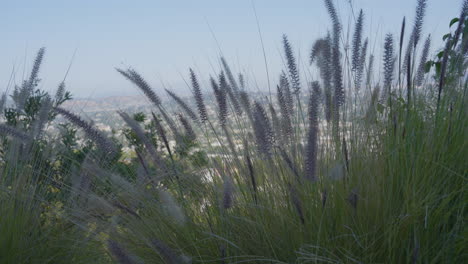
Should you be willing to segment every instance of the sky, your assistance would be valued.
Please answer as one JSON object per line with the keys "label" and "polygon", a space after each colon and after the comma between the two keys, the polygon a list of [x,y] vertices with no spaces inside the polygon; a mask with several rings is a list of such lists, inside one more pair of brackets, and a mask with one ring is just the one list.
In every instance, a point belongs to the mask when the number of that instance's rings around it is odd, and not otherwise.
{"label": "sky", "polygon": [[[215,75],[219,69],[219,59],[220,53],[226,58],[233,71],[245,73],[250,89],[267,89],[267,78],[260,34],[263,41],[270,83],[277,83],[278,75],[283,67],[281,35],[286,33],[299,59],[299,67],[308,70],[308,52],[314,40],[325,35],[330,26],[330,21],[322,0],[237,0],[233,1],[217,0],[78,0],[0,0],[0,90],[5,91],[10,83],[20,83],[25,73],[29,72],[35,54],[40,47],[46,47],[46,53],[40,73],[42,89],[53,92],[65,76],[70,65],[70,70],[66,78],[67,89],[77,98],[91,98],[128,95],[138,95],[139,91],[115,71],[115,67],[133,67],[142,74],[158,93],[162,93],[164,87],[173,89],[179,93],[185,93],[189,91],[185,82],[188,78],[188,68],[192,68],[199,74],[202,85],[206,85],[210,75]],[[398,37],[403,16],[407,19],[407,32],[411,31],[415,12],[416,0],[334,0],[345,31],[353,29],[347,26],[362,7],[365,15],[365,30],[375,54],[379,54],[385,33],[392,33]],[[450,20],[458,15],[462,0],[429,0],[422,36],[432,35],[433,45],[431,50],[435,51],[442,44],[441,37],[450,30],[448,26]]]}

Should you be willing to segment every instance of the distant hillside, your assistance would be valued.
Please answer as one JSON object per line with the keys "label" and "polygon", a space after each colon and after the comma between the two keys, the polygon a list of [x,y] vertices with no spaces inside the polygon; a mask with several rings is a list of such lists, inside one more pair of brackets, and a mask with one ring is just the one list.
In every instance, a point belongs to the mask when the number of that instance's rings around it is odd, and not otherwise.
{"label": "distant hillside", "polygon": [[111,96],[113,97],[97,98],[82,98],[74,99],[65,103],[63,106],[66,108],[75,110],[79,109],[84,112],[103,112],[121,110],[132,109],[137,107],[141,107],[148,106],[150,103],[145,97],[141,96]]}

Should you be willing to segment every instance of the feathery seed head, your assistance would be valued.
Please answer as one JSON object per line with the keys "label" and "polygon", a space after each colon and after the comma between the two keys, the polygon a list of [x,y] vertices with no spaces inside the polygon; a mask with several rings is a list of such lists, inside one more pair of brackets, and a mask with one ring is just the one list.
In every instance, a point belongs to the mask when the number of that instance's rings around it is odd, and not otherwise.
{"label": "feathery seed head", "polygon": [[169,145],[169,142],[167,138],[165,130],[161,123],[161,122],[156,116],[153,111],[152,113],[153,121],[155,126],[156,132],[160,138],[163,142],[167,150],[170,157],[172,157],[172,153],[171,149]]}
{"label": "feathery seed head", "polygon": [[63,82],[61,82],[58,87],[55,95],[55,100],[56,102],[60,102],[63,101],[65,94],[65,83]]}
{"label": "feathery seed head", "polygon": [[116,68],[116,70],[135,85],[142,91],[149,100],[157,106],[161,106],[161,100],[159,97],[153,90],[143,77],[137,72],[133,69],[130,68],[125,71],[120,69]]}
{"label": "feathery seed head", "polygon": [[148,138],[145,133],[145,131],[141,128],[140,124],[130,117],[127,113],[119,111],[118,113],[124,121],[132,130],[136,135],[138,139],[142,142],[146,149],[153,159],[156,165],[164,168],[164,164],[161,157],[160,156],[156,149],[156,148]]}
{"label": "feathery seed head", "polygon": [[316,173],[317,169],[316,167],[317,159],[318,129],[319,131],[318,120],[318,116],[320,92],[320,87],[318,82],[311,83],[312,93],[310,97],[309,106],[309,129],[307,139],[307,144],[304,163],[305,165],[305,178],[311,181],[316,181],[317,179]]}
{"label": "feathery seed head", "polygon": [[292,135],[293,130],[292,126],[290,110],[288,104],[285,94],[280,86],[277,86],[277,95],[278,103],[280,107],[281,119],[281,125],[282,133],[285,137],[289,139]]}
{"label": "feathery seed head", "polygon": [[431,42],[430,35],[429,35],[426,40],[424,44],[423,50],[420,58],[420,62],[417,70],[415,84],[417,86],[421,86],[424,79],[425,69],[426,64],[428,56],[429,56],[429,51]]}
{"label": "feathery seed head", "polygon": [[359,61],[357,67],[355,78],[355,86],[357,90],[359,90],[361,85],[362,80],[365,66],[367,49],[368,45],[368,40],[367,37],[363,44],[360,52],[360,56]]}
{"label": "feathery seed head", "polygon": [[183,225],[186,221],[186,217],[182,209],[177,203],[173,196],[167,191],[162,189],[159,189],[158,194],[159,192],[159,198],[163,207],[168,215],[172,217],[177,223]]}
{"label": "feathery seed head", "polygon": [[46,95],[41,101],[41,105],[38,112],[36,120],[34,120],[33,127],[33,136],[34,138],[38,138],[41,134],[43,131],[44,127],[49,120],[49,114],[52,110],[53,104],[52,100],[49,95]]}
{"label": "feathery seed head", "polygon": [[357,71],[359,68],[361,57],[360,55],[361,49],[362,36],[363,24],[364,17],[362,9],[360,11],[356,22],[352,45],[352,71]]}
{"label": "feathery seed head", "polygon": [[297,68],[297,64],[293,53],[292,48],[286,35],[284,33],[283,36],[283,46],[287,63],[287,65],[290,77],[292,84],[293,93],[298,94],[300,91],[300,84],[299,73]]}
{"label": "feathery seed head", "polygon": [[221,61],[224,71],[226,74],[227,78],[229,81],[230,86],[234,89],[234,92],[238,92],[239,90],[239,88],[233,74],[232,74],[231,70],[224,57],[221,57]]}
{"label": "feathery seed head", "polygon": [[226,87],[225,87],[227,84],[223,73],[221,73],[219,77],[219,86],[213,78],[210,78],[211,85],[213,89],[214,93],[218,106],[218,118],[221,125],[225,127],[228,113],[226,95]]}
{"label": "feathery seed head", "polygon": [[198,118],[194,111],[192,111],[192,110],[184,100],[178,96],[173,92],[167,89],[165,89],[169,96],[175,100],[176,102],[185,112],[194,122],[198,122]]}
{"label": "feathery seed head", "polygon": [[0,113],[3,112],[4,109],[6,105],[7,98],[7,94],[5,93],[6,92],[2,93],[2,95],[0,99]]}
{"label": "feathery seed head", "polygon": [[232,207],[234,202],[234,198],[233,194],[234,188],[232,181],[229,177],[225,176],[224,178],[223,189],[223,195],[222,206],[224,210],[228,209]]}
{"label": "feathery seed head", "polygon": [[198,110],[202,123],[206,122],[208,119],[208,117],[206,109],[203,98],[203,95],[200,88],[196,75],[192,69],[189,69],[190,73],[190,78],[191,80],[194,97],[197,105]]}
{"label": "feathery seed head", "polygon": [[40,67],[42,63],[45,52],[45,48],[43,47],[38,50],[33,66],[33,67],[30,74],[29,79],[27,83],[27,87],[31,92],[34,87],[36,83]]}
{"label": "feathery seed head", "polygon": [[117,154],[117,150],[113,143],[102,134],[102,132],[96,129],[76,115],[64,109],[59,107],[54,107],[54,111],[64,117],[69,121],[75,125],[83,130],[89,139],[95,142],[101,149],[110,154],[113,155]]}
{"label": "feathery seed head", "polygon": [[11,136],[20,140],[24,142],[27,142],[31,139],[30,136],[23,132],[15,128],[4,124],[0,124],[0,134],[3,134]]}
{"label": "feathery seed head", "polygon": [[418,43],[421,36],[422,27],[423,25],[423,21],[427,4],[427,0],[418,0],[416,10],[415,20],[413,29],[414,41],[413,45],[416,46]]}
{"label": "feathery seed head", "polygon": [[254,122],[253,127],[254,125],[254,131],[256,139],[258,150],[264,157],[270,157],[272,148],[273,137],[273,133],[269,118],[268,117],[265,110],[261,104],[255,101],[254,105],[253,116]]}
{"label": "feathery seed head", "polygon": [[179,112],[178,116],[181,123],[185,130],[185,134],[186,134],[188,140],[191,141],[195,141],[196,139],[196,134],[191,125],[189,121],[180,113]]}
{"label": "feathery seed head", "polygon": [[286,74],[283,70],[280,76],[279,85],[279,86],[282,91],[284,94],[287,107],[288,111],[289,114],[292,115],[294,110],[294,104],[293,97],[288,79]]}
{"label": "feathery seed head", "polygon": [[384,73],[384,89],[383,100],[386,100],[386,97],[390,95],[391,90],[391,86],[393,78],[395,60],[394,59],[394,52],[393,35],[389,33],[389,34],[386,35],[384,43],[383,65]]}

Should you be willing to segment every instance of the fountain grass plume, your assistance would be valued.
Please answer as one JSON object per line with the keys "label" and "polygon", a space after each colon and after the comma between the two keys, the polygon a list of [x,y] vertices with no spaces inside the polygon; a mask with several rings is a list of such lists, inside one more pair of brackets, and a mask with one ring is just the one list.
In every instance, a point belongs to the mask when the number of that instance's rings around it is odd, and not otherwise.
{"label": "fountain grass plume", "polygon": [[180,225],[184,225],[185,224],[187,220],[183,210],[169,191],[161,189],[158,190],[158,195],[162,206],[167,214]]}
{"label": "fountain grass plume", "polygon": [[252,109],[250,100],[249,95],[246,91],[240,91],[239,94],[239,100],[240,104],[244,109],[249,119],[250,120],[252,121],[253,120],[252,113]]}
{"label": "fountain grass plume", "polygon": [[222,208],[225,210],[230,209],[234,204],[234,186],[231,178],[227,176],[223,176],[223,191],[222,204]]}
{"label": "fountain grass plume", "polygon": [[64,98],[66,92],[65,87],[65,82],[61,82],[58,87],[55,94],[55,101],[58,102],[62,101]]}
{"label": "fountain grass plume", "polygon": [[85,133],[87,137],[98,145],[101,149],[109,154],[113,155],[117,154],[118,151],[114,144],[106,137],[102,133],[102,132],[96,129],[91,125],[83,120],[78,116],[60,107],[54,107],[52,110],[61,115],[76,126],[82,129]]}
{"label": "fountain grass plume", "polygon": [[424,44],[423,50],[421,56],[420,55],[420,60],[416,75],[415,84],[417,86],[421,86],[423,82],[426,68],[426,64],[429,54],[430,47],[431,43],[431,39],[429,34]]}
{"label": "fountain grass plume", "polygon": [[45,47],[41,47],[37,53],[31,72],[29,78],[27,82],[27,89],[32,92],[32,90],[34,87],[37,80],[39,71],[44,57],[45,51]]}
{"label": "fountain grass plume", "polygon": [[317,170],[318,138],[319,128],[318,124],[319,120],[319,114],[320,92],[320,87],[319,83],[315,81],[311,85],[311,93],[309,101],[309,109],[308,114],[309,124],[309,128],[307,136],[307,143],[304,163],[305,165],[305,178],[310,181],[317,181]]}
{"label": "fountain grass plume", "polygon": [[343,105],[345,98],[345,94],[343,84],[343,79],[341,62],[340,45],[341,25],[339,21],[339,18],[333,3],[332,0],[325,0],[325,5],[330,16],[332,23],[332,47],[331,62],[333,71],[332,73],[334,89],[333,101],[334,107],[334,111],[335,119],[339,117],[339,107]]}
{"label": "fountain grass plume", "polygon": [[43,47],[38,50],[30,74],[27,80],[24,80],[20,86],[16,85],[12,95],[12,98],[15,103],[17,109],[21,111],[25,111],[25,107],[26,103],[31,96],[39,82],[38,75],[44,56],[45,52],[45,48]]}
{"label": "fountain grass plume", "polygon": [[51,111],[53,107],[53,103],[51,98],[48,94],[42,98],[40,105],[41,104],[36,118],[33,123],[33,133],[33,137],[36,138],[40,137],[43,131],[46,124],[49,120],[49,116]]}
{"label": "fountain grass plume", "polygon": [[238,77],[240,88],[241,91],[245,90],[245,79],[243,74],[241,72],[240,74],[239,72]]}
{"label": "fountain grass plume", "polygon": [[126,70],[121,70],[123,69],[116,68],[117,72],[118,72],[131,82],[138,87],[153,104],[157,106],[161,106],[161,100],[160,98],[154,91],[146,81],[138,72],[133,69],[130,68]]}
{"label": "fountain grass plume", "polygon": [[366,84],[367,86],[371,86],[373,72],[374,66],[374,56],[372,53],[369,57],[368,66],[367,65],[366,80]]}
{"label": "fountain grass plume", "polygon": [[185,101],[173,92],[167,89],[165,90],[168,94],[184,111],[194,122],[198,122],[198,118],[194,111],[191,109]]}
{"label": "fountain grass plume", "polygon": [[414,40],[414,44],[413,42],[414,47],[416,47],[421,37],[421,35],[425,13],[426,8],[427,4],[427,0],[417,0],[416,15],[415,15],[413,32],[412,33]]}
{"label": "fountain grass plume", "polygon": [[162,116],[164,120],[167,124],[173,135],[175,139],[178,139],[180,135],[179,131],[176,124],[171,116],[166,112],[164,108],[160,107],[159,109]]}
{"label": "fountain grass plume", "polygon": [[200,119],[204,124],[207,120],[208,122],[208,117],[206,107],[204,101],[202,92],[196,76],[196,75],[192,69],[189,69],[191,82],[192,84],[192,89],[195,100],[198,110],[200,118]]}
{"label": "fountain grass plume", "polygon": [[[231,102],[234,109],[234,112],[240,117],[243,113],[242,109],[239,103],[238,96],[239,88],[238,88],[234,78],[230,72],[230,70],[223,58],[223,65],[227,65],[223,68],[228,68],[229,72],[222,71],[221,75],[223,75],[223,76],[222,80],[220,77],[220,82],[219,86],[229,98]],[[233,82],[234,84],[236,87],[233,86]],[[228,82],[229,79],[229,84]]]}
{"label": "fountain grass plume", "polygon": [[239,87],[229,66],[227,62],[224,57],[221,57],[220,59],[225,73],[230,85],[234,90],[235,95],[239,90]]}
{"label": "fountain grass plume", "polygon": [[195,141],[197,137],[195,132],[192,127],[189,121],[180,113],[178,115],[179,120],[184,128],[186,137],[190,141]]}
{"label": "fountain grass plume", "polygon": [[292,93],[289,81],[288,80],[286,73],[283,71],[282,72],[280,75],[279,86],[281,90],[282,90],[285,97],[285,100],[288,112],[290,116],[292,116],[294,111],[294,102]]}
{"label": "fountain grass plume", "polygon": [[[322,79],[324,94],[324,98],[325,118],[327,122],[331,122],[332,110],[332,81],[333,77],[332,56],[332,40],[329,32],[326,37],[318,40],[314,44],[311,52],[310,59],[311,64],[315,61],[320,73]],[[365,52],[363,51],[361,52],[364,53],[364,60],[365,58]],[[357,81],[358,75],[355,80]]]}
{"label": "fountain grass plume", "polygon": [[464,2],[463,2],[460,15],[458,19],[458,24],[453,40],[453,48],[455,48],[456,47],[460,37],[462,34],[468,14],[468,0],[464,0]]}
{"label": "fountain grass plume", "polygon": [[318,58],[320,58],[322,54],[324,49],[325,49],[327,44],[328,44],[326,38],[319,38],[321,39],[317,39],[312,46],[311,52],[309,58],[309,62],[311,66],[317,59]]}
{"label": "fountain grass plume", "polygon": [[31,138],[29,135],[15,128],[5,124],[0,124],[0,134],[8,135],[18,139],[24,142],[27,142],[32,139]]}
{"label": "fountain grass plume", "polygon": [[362,47],[362,35],[364,15],[362,9],[361,9],[358,16],[355,26],[355,30],[353,35],[352,46],[352,58],[351,67],[352,71],[358,71],[359,68],[361,63],[361,55],[360,55]]}
{"label": "fountain grass plume", "polygon": [[[272,103],[271,102],[267,105],[269,105],[269,109],[272,121],[273,133],[273,142],[275,143],[279,143],[278,141],[282,139],[285,139],[283,136],[284,136],[282,132],[283,131],[280,120]],[[284,140],[282,141],[285,142]]]}
{"label": "fountain grass plume", "polygon": [[271,156],[273,137],[273,132],[270,121],[264,108],[259,102],[255,101],[254,106],[253,114],[254,122],[253,127],[257,145],[258,151],[263,157],[269,157]]}
{"label": "fountain grass plume", "polygon": [[400,82],[401,76],[401,67],[402,55],[404,39],[405,31],[406,17],[403,17],[403,19],[400,32],[399,52],[398,67],[398,85],[401,85],[401,80]]}
{"label": "fountain grass plume", "polygon": [[333,109],[332,104],[333,104],[332,89],[333,72],[332,63],[332,41],[331,36],[328,32],[326,39],[326,45],[323,54],[324,60],[321,68],[323,73],[321,73],[324,86],[325,116],[327,123],[331,121]]}
{"label": "fountain grass plume", "polygon": [[226,93],[226,89],[225,87],[227,83],[226,82],[225,77],[223,73],[222,72],[219,76],[219,86],[213,78],[210,78],[210,82],[218,105],[218,119],[222,127],[223,125],[223,128],[226,124],[227,117],[228,113],[227,104]]}
{"label": "fountain grass plume", "polygon": [[417,3],[415,16],[413,28],[408,42],[406,51],[403,64],[403,72],[407,72],[407,67],[412,67],[411,62],[407,60],[409,59],[407,58],[413,57],[414,60],[414,54],[411,56],[409,55],[414,52],[421,37],[421,35],[425,13],[426,8],[427,4],[427,0],[417,0]]}
{"label": "fountain grass plume", "polygon": [[7,99],[7,95],[4,91],[4,93],[2,93],[2,95],[0,99],[0,112],[4,112],[3,111],[6,105]]}
{"label": "fountain grass plume", "polygon": [[163,142],[165,147],[168,152],[168,153],[171,158],[171,160],[173,156],[166,133],[166,132],[161,122],[156,116],[154,113],[155,112],[152,112],[153,122],[155,126],[156,132],[159,137]]}
{"label": "fountain grass plume", "polygon": [[368,40],[366,37],[366,39],[362,45],[360,53],[360,55],[358,67],[356,71],[355,80],[355,86],[357,90],[359,90],[361,86],[366,60],[367,51],[368,45]]}
{"label": "fountain grass plume", "polygon": [[290,78],[291,80],[293,93],[295,94],[299,94],[300,90],[300,81],[299,74],[295,57],[294,56],[291,45],[286,35],[284,33],[283,35],[283,47],[285,55]]}
{"label": "fountain grass plume", "polygon": [[285,92],[278,84],[277,89],[277,96],[278,104],[280,108],[281,118],[280,125],[281,123],[282,134],[289,140],[293,133],[292,123],[291,120],[291,116],[286,96],[285,97]]}
{"label": "fountain grass plume", "polygon": [[383,65],[383,73],[384,77],[383,86],[383,92],[382,99],[384,102],[391,93],[391,89],[394,71],[394,50],[393,35],[389,33],[388,33],[385,38],[384,44]]}
{"label": "fountain grass plume", "polygon": [[403,59],[402,72],[405,73],[407,72],[407,68],[410,67],[411,67],[410,63],[408,60],[410,57],[411,52],[414,50],[414,34],[411,34],[409,37],[409,42],[408,40],[406,51]]}
{"label": "fountain grass plume", "polygon": [[238,116],[242,116],[243,113],[242,108],[239,103],[238,97],[238,92],[234,91],[229,84],[225,83],[228,84],[225,86],[228,97],[229,97],[235,112]]}
{"label": "fountain grass plume", "polygon": [[141,128],[140,124],[128,115],[127,113],[119,111],[118,113],[120,116],[136,135],[138,139],[142,142],[146,149],[153,159],[156,165],[162,168],[166,168],[163,161],[154,145],[146,135],[144,130]]}

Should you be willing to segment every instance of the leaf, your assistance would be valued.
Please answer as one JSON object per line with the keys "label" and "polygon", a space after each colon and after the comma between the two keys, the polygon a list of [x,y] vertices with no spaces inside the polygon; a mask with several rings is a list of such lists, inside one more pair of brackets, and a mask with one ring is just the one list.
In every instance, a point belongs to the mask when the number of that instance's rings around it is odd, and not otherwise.
{"label": "leaf", "polygon": [[444,54],[444,51],[440,51],[437,55],[437,56],[440,60],[443,56]]}
{"label": "leaf", "polygon": [[133,117],[134,120],[141,123],[145,121],[146,117],[144,113],[142,112],[137,112],[139,113],[135,113]]}
{"label": "leaf", "polygon": [[437,75],[439,75],[441,70],[441,62],[436,62],[435,65]]}
{"label": "leaf", "polygon": [[459,21],[459,18],[457,17],[455,18],[454,18],[450,21],[449,26],[450,27],[454,24]]}
{"label": "leaf", "polygon": [[445,34],[442,38],[444,42],[447,38],[451,37],[451,33],[449,33]]}
{"label": "leaf", "polygon": [[427,63],[426,61],[425,68],[425,73],[428,73],[431,69],[434,63],[433,61],[428,61]]}

